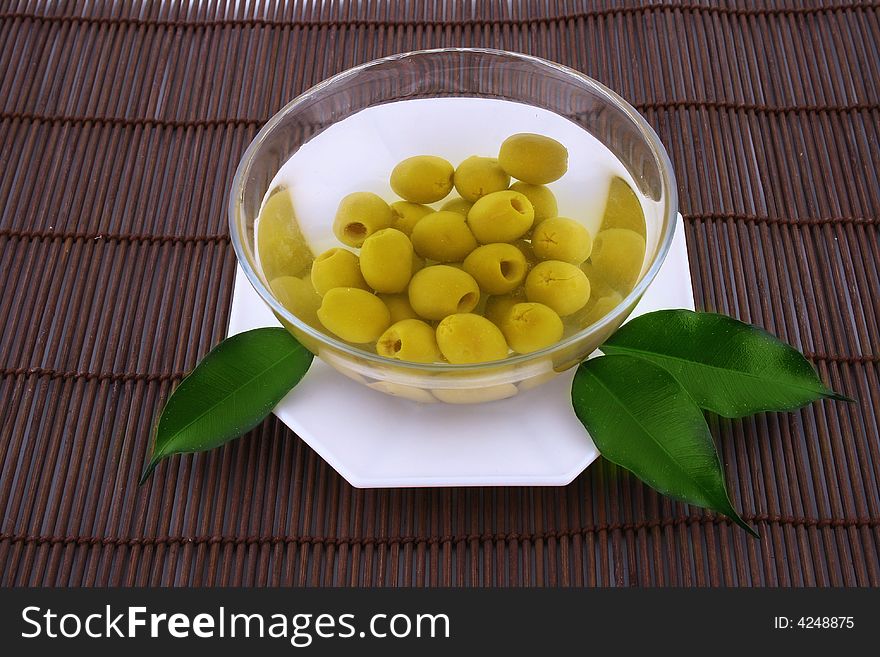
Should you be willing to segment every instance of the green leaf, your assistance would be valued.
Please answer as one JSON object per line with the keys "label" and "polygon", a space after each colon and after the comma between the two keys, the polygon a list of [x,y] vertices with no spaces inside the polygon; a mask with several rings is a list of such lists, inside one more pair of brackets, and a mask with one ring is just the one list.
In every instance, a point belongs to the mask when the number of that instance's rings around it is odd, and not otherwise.
{"label": "green leaf", "polygon": [[692,504],[709,508],[724,514],[755,536],[756,532],[743,521],[733,507],[727,494],[722,468],[705,418],[690,396],[666,370],[648,361],[624,355],[601,357],[586,361],[579,366],[572,385],[572,403],[577,416],[587,429],[600,452],[605,458],[625,468],[654,489]]}
{"label": "green leaf", "polygon": [[701,408],[729,418],[742,417],[764,411],[788,411],[824,397],[845,401],[853,401],[828,389],[802,354],[766,331],[719,314],[681,310],[661,310],[634,319],[619,329],[600,349],[607,354],[626,354],[652,361],[669,371],[688,392]]}
{"label": "green leaf", "polygon": [[164,407],[157,426],[152,457],[140,480],[143,484],[162,459],[172,455],[209,450],[245,433],[261,422],[288,391],[300,381],[311,364],[312,355],[283,328],[260,328],[235,335],[218,344],[175,389]]}

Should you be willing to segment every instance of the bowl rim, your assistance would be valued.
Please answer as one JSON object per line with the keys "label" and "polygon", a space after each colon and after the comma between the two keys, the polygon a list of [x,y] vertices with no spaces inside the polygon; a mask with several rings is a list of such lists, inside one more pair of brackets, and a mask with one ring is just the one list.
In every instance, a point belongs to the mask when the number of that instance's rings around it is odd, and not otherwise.
{"label": "bowl rim", "polygon": [[[227,206],[230,237],[238,264],[263,301],[278,315],[311,338],[353,357],[384,366],[421,372],[442,373],[472,373],[531,362],[565,349],[580,341],[585,335],[600,331],[615,320],[627,306],[633,306],[653,281],[668,255],[678,220],[678,199],[676,179],[669,156],[659,137],[643,116],[622,97],[598,81],[570,67],[528,54],[491,48],[448,47],[409,51],[375,59],[342,71],[307,89],[287,103],[267,121],[244,151],[232,181]],[[665,228],[661,235],[656,255],[651,265],[637,284],[613,309],[598,320],[575,333],[543,349],[526,354],[515,354],[501,360],[469,364],[431,363],[416,363],[390,358],[361,349],[314,328],[286,309],[274,296],[253,267],[238,230],[243,185],[258,150],[267,137],[284,118],[317,93],[363,71],[376,66],[410,58],[443,53],[470,53],[513,58],[562,73],[605,97],[631,120],[642,135],[659,165],[663,189],[668,195]]]}

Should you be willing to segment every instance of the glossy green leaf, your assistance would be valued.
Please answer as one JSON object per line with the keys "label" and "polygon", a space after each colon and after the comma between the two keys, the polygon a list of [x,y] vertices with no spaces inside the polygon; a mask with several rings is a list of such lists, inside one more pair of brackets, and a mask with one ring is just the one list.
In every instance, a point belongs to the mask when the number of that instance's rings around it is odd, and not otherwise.
{"label": "glossy green leaf", "polygon": [[586,361],[579,366],[572,385],[572,403],[577,416],[589,432],[600,453],[609,460],[628,470],[654,489],[692,504],[709,508],[724,514],[755,536],[756,532],[744,522],[733,508],[726,490],[723,472],[713,440],[703,414],[683,387],[665,370],[649,361],[625,355],[601,357]]}
{"label": "glossy green leaf", "polygon": [[662,310],[635,318],[618,330],[600,349],[607,354],[627,354],[654,362],[670,372],[690,394],[700,407],[725,417],[736,418],[764,411],[788,411],[824,397],[840,400],[853,401],[828,389],[802,354],[766,331],[719,314],[681,310]]}
{"label": "glossy green leaf", "polygon": [[156,431],[152,457],[140,480],[142,484],[161,460],[171,455],[209,450],[244,434],[264,419],[275,405],[300,381],[310,366],[313,355],[283,328],[260,328],[235,335],[223,341],[209,353],[172,393],[161,414]]}

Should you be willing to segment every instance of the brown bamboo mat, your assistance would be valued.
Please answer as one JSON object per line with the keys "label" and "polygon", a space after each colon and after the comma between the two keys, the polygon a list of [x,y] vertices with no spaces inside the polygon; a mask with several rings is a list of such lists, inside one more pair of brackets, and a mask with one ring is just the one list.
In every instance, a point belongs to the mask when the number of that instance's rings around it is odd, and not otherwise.
{"label": "brown bamboo mat", "polygon": [[[0,0],[0,327],[0,582],[7,585],[843,585],[880,585],[880,263],[880,2],[741,0],[636,3],[632,0],[325,1],[185,2],[45,2]],[[763,536],[755,541],[723,519],[667,500],[606,463],[596,463],[567,488],[355,490],[277,420],[270,419],[247,437],[213,453],[171,460],[142,489],[135,485],[149,448],[151,420],[178,378],[225,335],[235,262],[226,232],[225,198],[237,160],[264,120],[300,91],[354,64],[395,52],[450,45],[483,46],[527,52],[567,64],[601,80],[641,109],[669,149],[678,176],[698,308],[722,311],[766,327],[805,351],[831,386],[862,401],[858,406],[822,402],[796,413],[713,424],[737,504]]]}

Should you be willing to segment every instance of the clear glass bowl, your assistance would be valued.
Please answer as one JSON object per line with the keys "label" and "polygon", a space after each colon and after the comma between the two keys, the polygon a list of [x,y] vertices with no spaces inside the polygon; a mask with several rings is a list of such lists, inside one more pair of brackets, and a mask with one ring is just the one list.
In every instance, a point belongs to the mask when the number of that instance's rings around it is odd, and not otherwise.
{"label": "clear glass bowl", "polygon": [[[268,121],[244,153],[233,182],[228,207],[232,242],[239,262],[253,287],[295,337],[318,357],[348,377],[383,392],[422,402],[475,403],[509,397],[546,381],[583,360],[622,324],[653,280],[667,254],[677,219],[677,198],[675,181],[668,155],[652,128],[627,102],[601,84],[570,68],[523,54],[484,49],[452,48],[405,53],[373,61],[339,74],[302,93]],[[628,170],[640,192],[658,211],[648,214],[646,262],[635,288],[609,313],[591,325],[544,350],[491,363],[468,365],[408,363],[389,359],[351,345],[319,331],[297,318],[274,298],[256,266],[254,224],[269,186],[282,165],[304,144],[331,125],[371,106],[404,100],[442,97],[477,97],[507,100],[542,108],[567,118],[601,141]],[[328,217],[327,231],[331,230],[332,217]]]}

